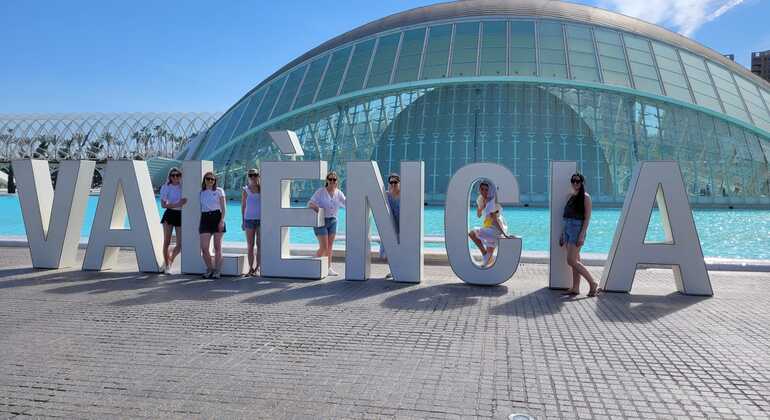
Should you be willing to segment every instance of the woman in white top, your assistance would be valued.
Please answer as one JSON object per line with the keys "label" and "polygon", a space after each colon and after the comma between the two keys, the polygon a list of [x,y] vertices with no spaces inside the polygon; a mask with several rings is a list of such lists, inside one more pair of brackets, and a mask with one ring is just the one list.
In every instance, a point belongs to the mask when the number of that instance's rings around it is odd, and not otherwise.
{"label": "woman in white top", "polygon": [[[164,260],[164,273],[169,274],[174,260],[179,254],[181,250],[182,233],[181,230],[181,209],[186,203],[186,198],[182,198],[181,180],[182,176],[182,172],[177,168],[173,166],[168,173],[167,182],[161,187],[160,194],[161,207],[165,209],[164,213],[161,220],[164,230],[163,254]],[[169,252],[172,234],[176,230],[175,246],[173,251]]]}
{"label": "woman in white top", "polygon": [[317,212],[323,208],[325,218],[323,226],[314,228],[314,232],[319,242],[319,249],[315,256],[327,256],[329,265],[328,274],[335,276],[339,274],[331,268],[332,254],[332,246],[336,235],[337,219],[338,209],[345,206],[346,198],[344,194],[338,187],[339,178],[336,172],[332,171],[327,174],[325,186],[315,191],[308,204],[308,206]]}
{"label": "woman in white top", "polygon": [[507,238],[511,237],[506,232],[507,227],[504,219],[502,215],[502,207],[497,200],[495,187],[489,181],[482,181],[479,185],[479,196],[477,197],[476,204],[477,217],[483,217],[483,224],[481,228],[473,229],[469,234],[469,238],[474,242],[481,252],[483,257],[482,267],[488,267],[494,264],[494,251],[497,246],[498,238],[502,236]]}
{"label": "woman in white top", "polygon": [[[206,172],[203,177],[202,188],[200,195],[200,202],[201,214],[199,228],[201,250],[204,262],[207,268],[207,272],[202,276],[205,278],[219,278],[222,261],[222,236],[226,232],[225,219],[226,202],[224,189],[217,187],[217,176],[212,172]],[[212,235],[214,239],[214,245],[215,255],[213,261],[210,252],[210,246]]]}
{"label": "woman in white top", "polygon": [[[250,169],[247,174],[248,183],[243,188],[241,200],[242,222],[242,229],[246,232],[247,247],[247,251],[249,267],[248,276],[255,276],[260,268],[260,251],[259,247],[260,233],[261,205],[261,194],[260,177],[257,169]],[[255,245],[257,246],[255,262]]]}

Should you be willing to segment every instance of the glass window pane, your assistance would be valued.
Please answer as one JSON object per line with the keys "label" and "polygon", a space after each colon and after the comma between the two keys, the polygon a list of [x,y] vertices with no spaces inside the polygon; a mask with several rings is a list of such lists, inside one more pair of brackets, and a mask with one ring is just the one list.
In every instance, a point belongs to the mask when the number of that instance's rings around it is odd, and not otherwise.
{"label": "glass window pane", "polygon": [[330,55],[325,56],[317,59],[310,64],[306,75],[295,102],[293,109],[297,109],[310,104],[313,100],[319,83]]}
{"label": "glass window pane", "polygon": [[285,75],[280,78],[273,81],[268,88],[264,98],[254,119],[251,125],[254,127],[266,121],[270,115],[274,105],[286,79]]}
{"label": "glass window pane", "polygon": [[327,70],[316,100],[318,101],[336,96],[345,68],[347,65],[352,47],[347,47],[333,53]]}
{"label": "glass window pane", "polygon": [[343,83],[341,93],[346,93],[361,89],[362,88],[373,50],[375,41],[374,38],[355,45],[353,53],[345,80]]}
{"label": "glass window pane", "polygon": [[661,78],[667,95],[680,100],[693,103],[693,100],[688,89],[687,82],[682,72],[682,67],[675,49],[667,45],[652,41],[652,45],[659,69]]}
{"label": "glass window pane", "polygon": [[710,71],[727,114],[743,120],[749,123],[749,119],[741,97],[729,71],[707,60],[707,65]]}
{"label": "glass window pane", "polygon": [[379,38],[379,42],[375,54],[374,59],[367,84],[367,87],[373,87],[385,85],[389,83],[401,34],[398,33]]}
{"label": "glass window pane", "polygon": [[292,71],[289,75],[286,84],[273,112],[273,116],[277,116],[284,113],[288,112],[295,97],[298,89],[306,70],[307,66],[302,66]]}
{"label": "glass window pane", "polygon": [[636,88],[642,90],[659,95],[663,93],[661,88],[650,47],[648,40],[646,39],[627,34],[623,34],[631,70]]}
{"label": "glass window pane", "polygon": [[705,69],[705,63],[703,59],[683,50],[680,50],[680,56],[685,68],[685,72],[692,88],[696,103],[718,112],[723,112],[715,90]]}
{"label": "glass window pane", "polygon": [[512,21],[510,24],[510,40],[511,44],[510,59],[510,75],[529,76],[533,76],[537,74],[536,56],[535,47],[535,27],[534,22],[528,21]]}
{"label": "glass window pane", "polygon": [[431,27],[429,31],[428,44],[423,67],[422,79],[441,78],[446,76],[452,27],[452,25],[443,25]]}
{"label": "glass window pane", "polygon": [[475,76],[476,72],[476,62],[478,50],[478,41],[479,23],[474,22],[468,23],[460,23],[456,25],[455,31],[451,69],[450,73],[452,77],[471,76]]}
{"label": "glass window pane", "polygon": [[506,75],[506,31],[507,23],[503,21],[497,21],[495,22],[484,22],[482,30],[482,42],[480,55],[480,75]]}
{"label": "glass window pane", "polygon": [[250,95],[249,102],[235,130],[232,135],[232,137],[236,137],[240,135],[246,131],[254,117],[263,95],[265,89],[261,89],[261,90],[257,92]]}
{"label": "glass window pane", "polygon": [[402,42],[394,81],[397,83],[417,80],[419,67],[424,43],[426,28],[421,28],[405,32]]}
{"label": "glass window pane", "polygon": [[759,92],[758,87],[735,73],[734,76],[739,88],[753,119],[755,124],[767,131],[770,131],[770,115],[764,105]]}
{"label": "glass window pane", "polygon": [[566,57],[564,43],[564,36],[561,23],[542,21],[538,25],[538,38],[540,54],[540,60],[541,76],[546,77],[563,78],[567,78]]}
{"label": "glass window pane", "polygon": [[605,83],[615,84],[629,87],[631,86],[625,52],[622,46],[620,35],[618,32],[608,30],[600,28],[595,28],[594,32],[597,42],[598,53],[602,68],[603,75]]}

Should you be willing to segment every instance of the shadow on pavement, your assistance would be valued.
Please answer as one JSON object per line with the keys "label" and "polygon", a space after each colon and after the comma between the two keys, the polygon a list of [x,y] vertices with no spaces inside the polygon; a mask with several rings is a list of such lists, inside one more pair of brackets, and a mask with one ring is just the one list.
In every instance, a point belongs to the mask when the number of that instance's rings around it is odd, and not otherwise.
{"label": "shadow on pavement", "polygon": [[88,272],[80,271],[79,268],[65,269],[46,269],[24,268],[18,268],[16,269],[0,270],[0,279],[12,276],[20,276],[6,280],[0,280],[0,289],[46,285],[46,284],[75,283],[85,282],[93,280],[102,279],[106,276],[113,278],[121,278],[129,276],[136,277],[133,273],[105,272]]}
{"label": "shadow on pavement", "polygon": [[688,296],[675,292],[665,295],[639,295],[623,293],[605,293],[600,294],[596,304],[596,312],[599,318],[604,321],[624,323],[648,323],[709,299],[709,297]]}
{"label": "shadow on pavement", "polygon": [[477,304],[480,297],[499,297],[508,293],[508,286],[501,285],[489,287],[485,286],[475,286],[463,283],[456,284],[445,284],[418,288],[386,298],[381,305],[388,308],[430,311],[449,310]]}
{"label": "shadow on pavement", "polygon": [[505,315],[531,319],[558,313],[564,304],[578,300],[576,299],[570,299],[563,295],[564,290],[552,290],[548,288],[542,288],[525,295],[519,296],[503,304],[490,308],[489,313],[495,315]]}
{"label": "shadow on pavement", "polygon": [[315,306],[329,306],[354,301],[405,288],[416,286],[408,283],[399,283],[387,280],[370,279],[366,281],[350,281],[343,279],[331,281],[315,281],[311,284],[292,288],[288,290],[281,290],[248,298],[242,301],[246,303],[259,304],[270,304],[301,300],[310,300],[306,305]]}

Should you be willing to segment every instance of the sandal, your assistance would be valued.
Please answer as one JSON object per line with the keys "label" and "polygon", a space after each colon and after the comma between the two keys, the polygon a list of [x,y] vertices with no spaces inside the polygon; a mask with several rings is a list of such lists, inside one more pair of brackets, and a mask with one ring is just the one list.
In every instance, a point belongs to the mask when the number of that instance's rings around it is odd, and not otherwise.
{"label": "sandal", "polygon": [[588,294],[586,295],[589,297],[596,297],[600,291],[598,283],[595,283],[591,285],[591,288]]}

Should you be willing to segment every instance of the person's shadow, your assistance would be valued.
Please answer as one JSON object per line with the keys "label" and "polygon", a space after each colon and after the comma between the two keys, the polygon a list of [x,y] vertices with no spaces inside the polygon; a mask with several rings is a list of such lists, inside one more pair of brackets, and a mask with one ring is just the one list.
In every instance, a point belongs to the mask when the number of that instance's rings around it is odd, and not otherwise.
{"label": "person's shadow", "polygon": [[449,310],[477,304],[482,297],[499,297],[508,293],[508,287],[503,285],[493,286],[476,286],[463,283],[445,284],[416,288],[406,292],[387,297],[381,304],[385,308],[427,311],[438,311]]}
{"label": "person's shadow", "polygon": [[493,315],[502,315],[519,317],[524,318],[536,318],[555,314],[559,312],[564,304],[568,302],[577,300],[581,298],[569,298],[563,294],[564,290],[554,290],[546,288],[541,288],[525,295],[519,296],[503,304],[490,308],[489,313]]}
{"label": "person's shadow", "polygon": [[709,299],[709,297],[701,296],[690,296],[675,292],[665,295],[641,295],[637,294],[604,292],[600,294],[596,304],[596,313],[600,320],[616,323],[648,323]]}
{"label": "person's shadow", "polygon": [[415,286],[409,283],[399,283],[388,280],[378,279],[371,279],[364,281],[350,281],[343,279],[328,281],[322,281],[281,290],[244,299],[243,303],[262,304],[271,304],[301,300],[308,300],[307,306],[329,306],[368,298],[380,294]]}

